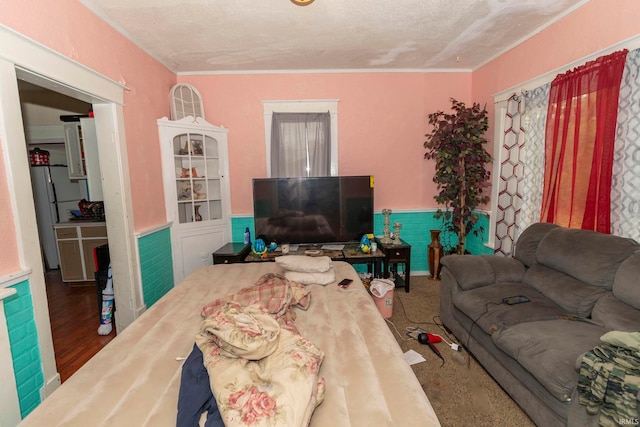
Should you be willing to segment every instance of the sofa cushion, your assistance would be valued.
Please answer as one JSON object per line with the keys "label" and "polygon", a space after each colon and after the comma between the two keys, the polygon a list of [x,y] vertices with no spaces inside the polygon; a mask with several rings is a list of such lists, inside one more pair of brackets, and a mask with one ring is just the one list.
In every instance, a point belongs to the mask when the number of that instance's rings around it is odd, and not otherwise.
{"label": "sofa cushion", "polygon": [[528,267],[536,263],[536,251],[540,242],[549,231],[559,227],[558,225],[547,223],[534,223],[525,229],[520,235],[516,243],[515,254],[515,258]]}
{"label": "sofa cushion", "polygon": [[470,255],[448,255],[442,258],[441,263],[451,270],[459,286],[466,290],[493,283],[495,282],[495,274],[490,264],[486,261],[485,257]]}
{"label": "sofa cushion", "polygon": [[554,320],[527,322],[511,326],[498,331],[491,336],[496,346],[516,360],[544,386],[554,397],[561,401],[569,401],[578,379],[578,373],[575,368],[577,358],[587,351],[600,344],[600,337],[607,332],[603,327],[588,322],[559,319]]}
{"label": "sofa cushion", "polygon": [[633,239],[610,235],[587,230],[571,229],[559,227],[549,231],[539,243],[536,253],[537,262],[560,272],[565,273],[585,283],[611,289],[616,271],[621,263],[640,247]]}
{"label": "sofa cushion", "polygon": [[621,263],[616,273],[613,285],[613,293],[616,298],[637,309],[640,309],[640,251],[637,251]]}
{"label": "sofa cushion", "polygon": [[[456,293],[453,298],[453,305],[478,325],[484,332],[489,334],[506,325],[511,325],[534,320],[553,319],[568,313],[536,290],[521,283],[508,283],[499,283],[466,291]],[[513,305],[507,305],[502,302],[503,298],[524,294],[531,302]]]}
{"label": "sofa cushion", "polygon": [[592,316],[592,320],[601,324],[608,330],[615,330],[628,332],[635,331],[640,331],[640,310],[637,309],[619,300],[610,291],[608,294],[600,298],[593,307]]}
{"label": "sofa cushion", "polygon": [[519,261],[514,259],[501,256],[489,255],[480,255],[481,258],[485,259],[494,271],[495,279],[495,283],[508,282],[518,282],[522,281],[525,271],[525,266]]}
{"label": "sofa cushion", "polygon": [[587,284],[563,273],[557,271],[539,264],[529,268],[525,274],[523,281],[536,289],[572,314],[582,317],[589,317],[594,305],[599,298],[606,294],[607,290],[601,287]]}

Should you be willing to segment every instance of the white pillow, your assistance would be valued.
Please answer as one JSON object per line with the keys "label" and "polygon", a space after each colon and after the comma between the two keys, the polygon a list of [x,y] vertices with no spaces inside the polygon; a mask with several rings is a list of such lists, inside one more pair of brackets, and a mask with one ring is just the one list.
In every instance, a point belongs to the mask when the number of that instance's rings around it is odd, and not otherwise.
{"label": "white pillow", "polygon": [[323,256],[315,257],[303,255],[286,255],[286,256],[275,257],[275,262],[286,270],[298,272],[327,272],[332,265],[331,257]]}
{"label": "white pillow", "polygon": [[315,284],[322,285],[327,285],[335,282],[336,280],[335,271],[333,267],[325,272],[307,272],[285,271],[284,275],[288,280],[300,283],[300,284],[307,285]]}

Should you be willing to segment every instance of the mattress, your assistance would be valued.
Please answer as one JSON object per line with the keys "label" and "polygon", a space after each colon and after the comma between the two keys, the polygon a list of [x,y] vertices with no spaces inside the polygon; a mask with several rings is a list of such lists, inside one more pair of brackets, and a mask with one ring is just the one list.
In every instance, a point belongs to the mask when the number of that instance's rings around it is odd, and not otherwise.
{"label": "mattress", "polygon": [[[284,273],[276,263],[246,263],[205,266],[189,275],[122,332],[23,420],[20,426],[175,426],[182,361],[191,351],[202,321],[201,312],[203,305],[253,284],[264,274],[269,272]],[[330,426],[440,426],[431,405],[390,330],[350,264],[343,262],[334,262],[337,279],[350,278],[355,282],[347,289],[341,289],[335,283],[325,286],[311,285],[311,303],[306,311],[296,310],[296,329],[326,354],[319,373],[325,378],[325,399],[314,411],[310,425],[319,427]]]}

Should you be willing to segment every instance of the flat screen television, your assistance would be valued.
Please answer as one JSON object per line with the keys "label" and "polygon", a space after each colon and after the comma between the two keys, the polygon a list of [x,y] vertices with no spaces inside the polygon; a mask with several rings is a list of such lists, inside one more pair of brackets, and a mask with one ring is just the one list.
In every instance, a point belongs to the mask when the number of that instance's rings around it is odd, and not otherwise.
{"label": "flat screen television", "polygon": [[253,179],[253,193],[255,232],[256,238],[263,238],[267,244],[272,241],[279,243],[318,243],[359,241],[363,234],[373,233],[374,188],[372,176],[334,176],[332,177],[286,178],[265,178]]}

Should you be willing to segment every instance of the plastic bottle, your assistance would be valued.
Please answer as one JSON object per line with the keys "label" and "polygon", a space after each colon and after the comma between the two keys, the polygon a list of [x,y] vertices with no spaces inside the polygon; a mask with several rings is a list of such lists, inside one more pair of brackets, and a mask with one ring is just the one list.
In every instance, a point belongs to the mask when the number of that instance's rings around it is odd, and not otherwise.
{"label": "plastic bottle", "polygon": [[246,227],[244,234],[244,244],[251,244],[251,236],[250,232],[249,227]]}
{"label": "plastic bottle", "polygon": [[113,326],[112,324],[114,307],[114,294],[111,265],[109,265],[108,270],[107,282],[105,288],[102,292],[102,300],[101,323],[98,329],[98,335],[108,335],[111,333]]}

